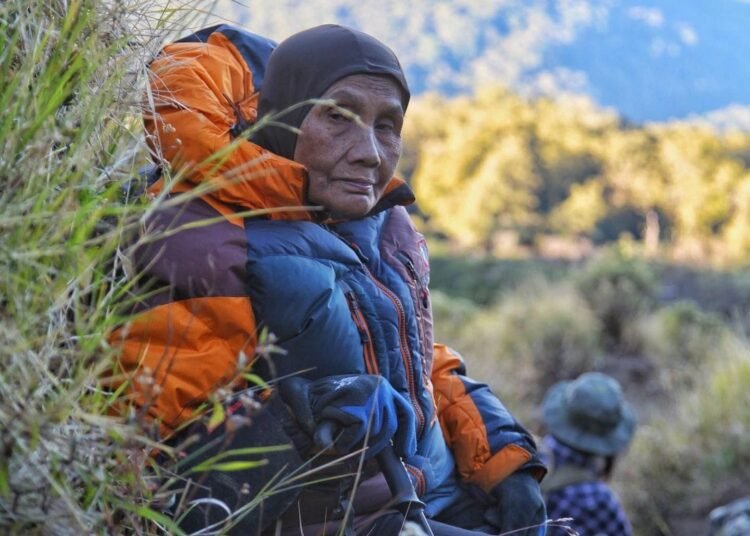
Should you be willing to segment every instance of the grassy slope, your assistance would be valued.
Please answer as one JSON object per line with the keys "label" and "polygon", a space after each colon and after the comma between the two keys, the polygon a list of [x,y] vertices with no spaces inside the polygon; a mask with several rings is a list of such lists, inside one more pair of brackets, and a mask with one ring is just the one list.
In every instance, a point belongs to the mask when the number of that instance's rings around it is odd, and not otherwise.
{"label": "grassy slope", "polygon": [[110,395],[97,386],[97,379],[110,368],[110,352],[105,336],[120,319],[115,306],[127,292],[117,247],[123,232],[137,224],[143,207],[122,202],[122,185],[133,176],[146,157],[139,117],[146,63],[176,12],[149,2],[31,1],[11,0],[0,4],[0,76],[5,82],[0,92],[0,283],[0,532],[67,534],[118,532],[125,526],[146,528],[145,519],[160,517],[147,508],[148,490],[139,475],[144,463],[138,432],[107,417]]}

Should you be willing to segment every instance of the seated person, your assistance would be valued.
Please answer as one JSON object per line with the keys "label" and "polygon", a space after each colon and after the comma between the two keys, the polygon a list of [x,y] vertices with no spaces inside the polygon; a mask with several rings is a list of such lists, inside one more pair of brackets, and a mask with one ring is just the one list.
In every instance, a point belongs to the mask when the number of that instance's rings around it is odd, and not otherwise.
{"label": "seated person", "polygon": [[741,536],[750,534],[750,497],[744,497],[736,500],[729,503],[718,507],[712,510],[709,515],[709,536]]}
{"label": "seated person", "polygon": [[[415,201],[410,186],[393,175],[401,153],[401,128],[411,95],[401,66],[391,50],[368,34],[334,25],[316,27],[294,35],[277,46],[262,37],[225,25],[204,30],[166,47],[151,65],[154,109],[144,115],[151,145],[181,180],[168,184],[163,176],[149,188],[150,195],[169,199],[150,214],[143,242],[133,250],[134,265],[151,290],[141,296],[134,319],[113,336],[122,348],[118,364],[129,379],[127,396],[137,415],[157,424],[161,437],[190,454],[175,466],[195,481],[170,512],[187,531],[222,525],[232,533],[251,534],[263,529],[291,534],[337,532],[342,522],[357,533],[396,534],[404,519],[387,508],[392,500],[374,457],[391,443],[406,466],[435,534],[491,533],[533,527],[513,534],[544,534],[545,511],[538,484],[545,471],[537,456],[533,439],[485,385],[466,378],[462,357],[443,345],[433,345],[427,251],[424,239],[415,229],[404,207]],[[231,449],[290,444],[293,450],[266,452],[267,465],[227,472],[205,470],[207,460]],[[191,422],[223,391],[227,418],[219,427]],[[263,390],[260,406],[246,396],[244,379],[250,368],[273,388]],[[338,478],[300,486],[299,473],[321,465]],[[338,458],[354,451],[349,464],[326,465],[332,453]],[[268,353],[261,331],[272,333],[277,351]],[[200,441],[189,448],[182,442],[196,434]],[[249,140],[248,127],[258,125]],[[309,480],[324,480],[316,472]]]}
{"label": "seated person", "polygon": [[[543,458],[550,468],[550,474],[543,483],[549,519],[572,518],[568,525],[582,536],[631,536],[632,529],[625,513],[615,495],[606,483],[612,472],[616,458],[628,445],[634,433],[636,420],[630,405],[623,399],[620,384],[614,379],[597,371],[581,374],[575,381],[563,381],[552,386],[545,396],[543,404],[543,420],[548,432],[543,439]],[[549,534],[570,534],[561,528],[549,528]]]}

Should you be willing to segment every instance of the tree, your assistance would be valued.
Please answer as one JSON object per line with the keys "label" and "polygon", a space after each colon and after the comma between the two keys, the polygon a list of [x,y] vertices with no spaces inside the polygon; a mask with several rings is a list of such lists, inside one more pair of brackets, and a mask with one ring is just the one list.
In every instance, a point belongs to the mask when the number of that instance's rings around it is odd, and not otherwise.
{"label": "tree", "polygon": [[427,213],[433,226],[464,245],[475,246],[490,243],[493,232],[500,228],[517,228],[530,225],[536,220],[537,199],[535,193],[538,183],[530,147],[532,136],[529,126],[533,115],[529,103],[501,88],[490,88],[478,93],[474,98],[460,98],[449,102],[445,101],[412,119],[416,123],[415,130],[428,133],[438,117],[441,126],[434,134],[420,140],[419,157],[412,179],[422,210]]}
{"label": "tree", "polygon": [[654,254],[666,240],[679,249],[705,258],[722,247],[732,259],[739,259],[750,246],[749,201],[745,199],[750,165],[750,133],[721,134],[708,127],[681,123],[639,126],[624,124],[617,116],[602,110],[583,97],[530,100],[499,87],[485,87],[473,96],[450,99],[434,96],[416,100],[404,131],[405,157],[401,168],[416,190],[420,206],[432,229],[467,247],[481,247],[490,252],[499,232],[509,232],[530,242],[539,233],[559,232],[584,236],[598,242],[616,240],[624,233],[643,240],[649,253]]}

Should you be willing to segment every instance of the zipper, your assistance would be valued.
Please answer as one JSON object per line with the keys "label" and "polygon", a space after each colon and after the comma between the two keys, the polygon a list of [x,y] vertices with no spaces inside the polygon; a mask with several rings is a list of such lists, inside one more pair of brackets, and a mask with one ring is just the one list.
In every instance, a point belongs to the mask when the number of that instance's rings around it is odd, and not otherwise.
{"label": "zipper", "polygon": [[365,367],[368,374],[379,374],[379,370],[375,352],[370,331],[355,295],[353,291],[350,290],[345,292],[345,296],[356,327],[357,327],[364,350]]}
{"label": "zipper", "polygon": [[426,309],[429,307],[428,294],[422,283],[422,281],[417,272],[413,263],[407,254],[402,252],[398,252],[402,261],[406,267],[416,286],[418,298],[422,306]]}
{"label": "zipper", "polygon": [[395,294],[382,283],[365,267],[366,272],[375,284],[393,303],[398,315],[398,327],[400,339],[401,352],[407,378],[407,384],[411,401],[414,407],[417,419],[417,434],[420,438],[424,430],[425,422],[425,417],[416,395],[416,383],[412,366],[408,342],[408,336],[406,332],[406,317],[403,305]]}
{"label": "zipper", "polygon": [[408,473],[412,475],[416,482],[415,490],[418,496],[423,496],[426,491],[426,481],[423,472],[419,469],[406,463],[404,465]]}
{"label": "zipper", "polygon": [[[419,403],[416,392],[417,392],[416,382],[414,375],[406,330],[406,315],[402,304],[397,296],[374,276],[367,266],[368,259],[360,249],[358,245],[348,240],[329,228],[328,230],[337,236],[353,250],[362,263],[361,267],[365,273],[374,283],[389,299],[393,304],[396,310],[398,318],[398,328],[402,358],[407,378],[407,387],[417,420],[417,437],[421,437],[423,433],[425,425],[425,415]],[[423,368],[424,366],[424,356],[423,358]]]}
{"label": "zipper", "polygon": [[[398,250],[397,255],[406,268],[414,284],[415,299],[415,308],[420,340],[423,344],[425,342],[424,321],[422,308],[428,309],[429,305],[428,293],[422,284],[422,281],[410,257],[404,252]],[[424,350],[423,348],[422,362],[426,375],[426,364],[424,356]]]}
{"label": "zipper", "polygon": [[[425,342],[424,329],[424,321],[422,308],[426,309],[430,306],[429,295],[422,284],[422,280],[417,272],[417,269],[408,254],[402,251],[397,251],[396,254],[406,268],[414,284],[414,291],[415,297],[414,308],[417,314],[417,326],[419,330],[419,340]],[[421,363],[424,365],[424,358]]]}

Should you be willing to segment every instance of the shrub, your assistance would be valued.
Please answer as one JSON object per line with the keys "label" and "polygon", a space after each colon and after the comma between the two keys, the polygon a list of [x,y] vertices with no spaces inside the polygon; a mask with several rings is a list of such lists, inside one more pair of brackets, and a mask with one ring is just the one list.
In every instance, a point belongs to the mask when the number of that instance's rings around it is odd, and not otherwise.
{"label": "shrub", "polygon": [[[469,300],[479,305],[490,305],[531,278],[540,277],[550,280],[558,280],[567,274],[569,267],[565,262],[557,260],[539,259],[499,259],[492,257],[473,258],[464,256],[460,257],[440,254],[431,257],[431,288],[439,290],[450,296],[454,296]],[[436,244],[432,249],[437,249],[440,244]]]}
{"label": "shrub", "polygon": [[726,345],[730,343],[733,337],[730,330],[717,315],[702,311],[694,302],[682,301],[662,308],[639,320],[637,330],[641,339],[644,353],[654,362],[664,384],[667,389],[689,387],[700,378],[700,372],[705,366],[726,355]]}
{"label": "shrub", "polygon": [[750,334],[750,273],[747,269],[731,271],[716,271],[672,265],[656,265],[660,278],[664,283],[660,297],[662,301],[669,302],[679,300],[690,300],[700,305],[701,309],[715,313],[726,319],[730,319],[734,325]]}
{"label": "shrub", "polygon": [[455,346],[461,343],[463,333],[472,316],[478,311],[478,307],[472,302],[464,298],[450,296],[439,290],[433,290],[431,293],[431,299],[434,327],[435,341],[446,344],[450,346]]}
{"label": "shrub", "polygon": [[712,508],[747,492],[747,483],[750,478],[750,436],[746,433],[750,426],[750,348],[747,343],[735,340],[725,347],[725,355],[705,374],[703,382],[697,382],[694,391],[682,391],[677,396],[672,407],[662,407],[662,416],[639,429],[632,448],[625,461],[617,485],[639,534],[672,534],[671,528],[686,516],[705,517]]}
{"label": "shrub", "polygon": [[627,349],[627,334],[638,317],[652,308],[655,302],[657,293],[657,280],[651,269],[642,261],[634,257],[627,255],[618,249],[607,249],[592,259],[576,277],[576,286],[601,324],[605,345],[611,349]]}
{"label": "shrub", "polygon": [[585,303],[576,293],[572,286],[561,283],[551,284],[543,280],[536,280],[525,285],[495,306],[476,313],[470,320],[457,343],[457,349],[464,354],[470,366],[470,375],[491,383],[494,389],[519,415],[531,419],[546,389],[559,380],[573,378],[585,371],[596,368],[600,354],[598,341],[599,325]]}

